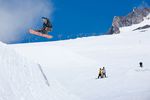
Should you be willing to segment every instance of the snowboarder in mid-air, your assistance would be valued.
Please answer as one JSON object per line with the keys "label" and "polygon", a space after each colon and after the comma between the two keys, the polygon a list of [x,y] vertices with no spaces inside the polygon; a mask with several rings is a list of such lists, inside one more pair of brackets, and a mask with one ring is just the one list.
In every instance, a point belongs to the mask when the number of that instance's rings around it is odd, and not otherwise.
{"label": "snowboarder in mid-air", "polygon": [[40,32],[44,34],[49,34],[47,33],[52,31],[52,25],[49,19],[45,17],[42,17],[43,25],[42,29],[36,31]]}
{"label": "snowboarder in mid-air", "polygon": [[43,27],[39,30],[35,30],[31,29],[30,28],[29,33],[43,37],[50,39],[52,38],[52,36],[47,34],[49,33],[47,32],[51,32],[52,30],[52,25],[49,19],[45,17],[42,17],[43,25]]}

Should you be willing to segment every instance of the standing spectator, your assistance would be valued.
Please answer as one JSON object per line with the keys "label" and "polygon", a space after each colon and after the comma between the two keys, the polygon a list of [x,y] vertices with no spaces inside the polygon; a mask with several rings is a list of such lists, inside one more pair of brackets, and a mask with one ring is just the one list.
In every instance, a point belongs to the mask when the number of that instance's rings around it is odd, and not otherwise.
{"label": "standing spectator", "polygon": [[141,68],[143,67],[143,63],[141,61],[139,64]]}
{"label": "standing spectator", "polygon": [[102,79],[103,77],[103,72],[101,67],[99,70],[98,79],[101,77]]}
{"label": "standing spectator", "polygon": [[106,79],[107,75],[106,77],[106,72],[105,67],[103,67],[102,71],[103,73],[103,75]]}

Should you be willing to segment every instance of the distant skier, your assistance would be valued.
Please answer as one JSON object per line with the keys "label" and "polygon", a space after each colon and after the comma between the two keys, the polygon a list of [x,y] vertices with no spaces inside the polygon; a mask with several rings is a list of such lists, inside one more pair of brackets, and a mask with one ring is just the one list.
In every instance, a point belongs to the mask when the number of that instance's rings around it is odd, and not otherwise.
{"label": "distant skier", "polygon": [[43,25],[42,29],[36,31],[43,33],[44,34],[48,34],[48,32],[52,31],[52,25],[49,19],[45,17],[42,17]]}
{"label": "distant skier", "polygon": [[107,75],[106,77],[106,71],[104,66],[102,70],[103,74],[103,78],[104,76],[106,79]]}
{"label": "distant skier", "polygon": [[141,61],[139,64],[142,69],[143,67],[143,63]]}
{"label": "distant skier", "polygon": [[102,79],[103,77],[103,72],[101,67],[99,70],[98,79],[101,77]]}

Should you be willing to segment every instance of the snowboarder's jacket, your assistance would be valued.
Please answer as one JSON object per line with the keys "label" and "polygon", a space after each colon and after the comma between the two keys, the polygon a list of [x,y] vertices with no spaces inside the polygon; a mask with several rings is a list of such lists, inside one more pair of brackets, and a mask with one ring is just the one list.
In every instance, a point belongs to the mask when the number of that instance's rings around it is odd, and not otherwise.
{"label": "snowboarder's jacket", "polygon": [[42,18],[46,20],[47,21],[43,23],[43,27],[42,30],[51,31],[52,31],[52,25],[49,20],[50,19],[44,17]]}

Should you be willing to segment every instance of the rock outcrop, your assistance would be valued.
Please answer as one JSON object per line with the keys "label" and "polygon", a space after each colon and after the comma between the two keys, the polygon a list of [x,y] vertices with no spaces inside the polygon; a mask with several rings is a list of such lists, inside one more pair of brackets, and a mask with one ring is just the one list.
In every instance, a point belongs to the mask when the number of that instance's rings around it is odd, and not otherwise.
{"label": "rock outcrop", "polygon": [[145,18],[149,13],[150,15],[150,8],[146,7],[144,8],[134,8],[133,11],[126,16],[115,16],[113,20],[112,25],[108,32],[108,34],[116,34],[120,33],[119,27],[120,29],[120,27],[131,26],[131,25],[140,23],[144,20],[144,16]]}

